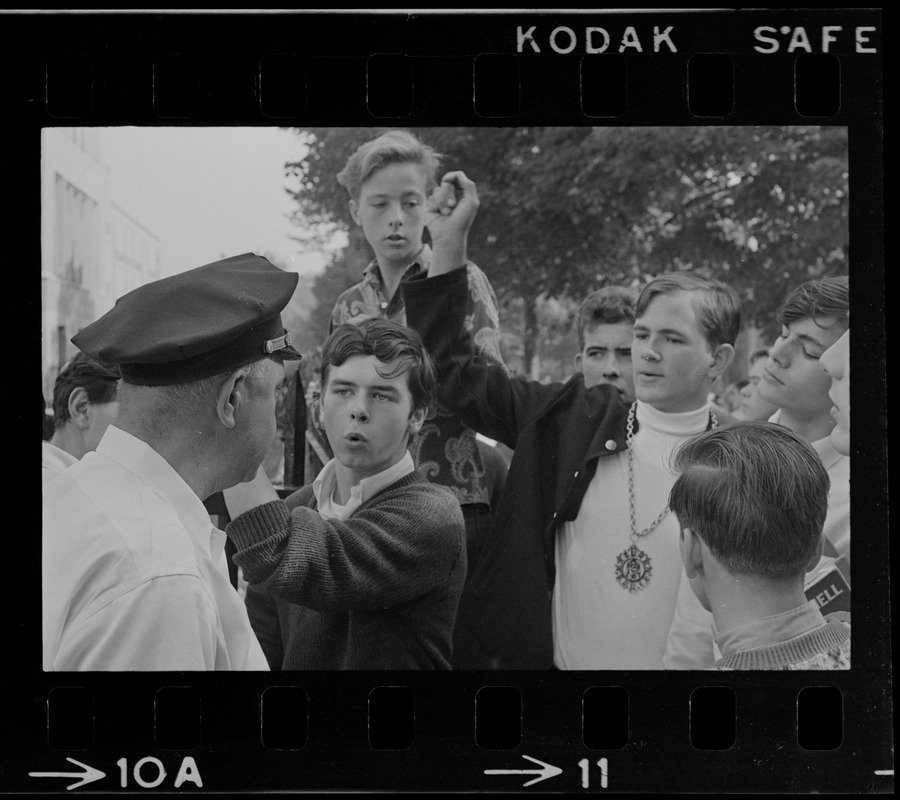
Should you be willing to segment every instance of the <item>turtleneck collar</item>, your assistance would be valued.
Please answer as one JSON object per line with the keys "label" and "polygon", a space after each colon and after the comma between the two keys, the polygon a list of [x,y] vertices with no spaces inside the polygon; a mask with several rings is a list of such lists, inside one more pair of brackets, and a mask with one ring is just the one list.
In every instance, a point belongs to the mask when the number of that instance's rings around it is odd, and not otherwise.
{"label": "turtleneck collar", "polygon": [[709,423],[710,407],[708,403],[698,409],[685,412],[663,412],[648,404],[638,400],[637,402],[636,417],[639,424],[639,429],[651,429],[662,434],[676,436],[683,436],[701,432],[707,429]]}

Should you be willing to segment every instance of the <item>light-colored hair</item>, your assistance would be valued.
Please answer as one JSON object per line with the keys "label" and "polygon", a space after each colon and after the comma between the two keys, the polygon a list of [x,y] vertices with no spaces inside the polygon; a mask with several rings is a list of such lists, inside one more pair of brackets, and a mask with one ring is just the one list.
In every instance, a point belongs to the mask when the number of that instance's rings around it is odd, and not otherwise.
{"label": "light-colored hair", "polygon": [[680,446],[673,455],[673,468],[680,473],[670,492],[669,506],[683,528],[689,528],[702,539],[717,560],[731,573],[786,578],[804,574],[818,547],[827,511],[830,480],[819,456],[809,443],[786,427],[774,423],[746,421],[724,426],[696,435]]}
{"label": "light-colored hair", "polygon": [[680,272],[664,274],[652,280],[643,287],[638,298],[635,314],[636,320],[645,314],[650,303],[656,296],[672,294],[679,291],[686,291],[692,293],[692,301],[700,329],[712,349],[722,344],[734,345],[741,327],[741,303],[736,291],[721,281],[704,278],[693,273]]}
{"label": "light-colored hair", "polygon": [[346,188],[352,199],[358,200],[362,185],[375,172],[391,164],[413,163],[421,167],[426,179],[426,194],[430,193],[437,183],[437,173],[443,156],[409,132],[401,130],[393,130],[363,144],[349,158],[344,168],[337,176],[338,183]]}

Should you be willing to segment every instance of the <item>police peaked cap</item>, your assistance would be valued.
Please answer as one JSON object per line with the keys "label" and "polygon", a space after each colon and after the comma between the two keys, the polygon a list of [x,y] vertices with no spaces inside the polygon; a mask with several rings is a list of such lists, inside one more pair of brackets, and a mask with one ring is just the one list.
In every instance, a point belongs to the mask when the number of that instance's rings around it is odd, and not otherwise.
{"label": "police peaked cap", "polygon": [[143,285],[119,298],[111,310],[74,336],[71,341],[89,356],[108,364],[118,366],[124,382],[140,385],[167,385],[187,383],[240,367],[269,355],[298,360],[302,356],[291,346],[290,335],[283,327],[280,314],[292,297],[299,279],[298,274],[283,271],[263,257],[248,253],[212,263]]}

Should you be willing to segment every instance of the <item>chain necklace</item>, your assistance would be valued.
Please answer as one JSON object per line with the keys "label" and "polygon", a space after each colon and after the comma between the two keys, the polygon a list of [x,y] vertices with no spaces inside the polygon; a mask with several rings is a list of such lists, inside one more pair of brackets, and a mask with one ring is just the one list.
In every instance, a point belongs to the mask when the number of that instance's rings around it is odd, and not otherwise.
{"label": "chain necklace", "polygon": [[[645,587],[649,582],[652,571],[651,561],[649,555],[637,547],[638,540],[652,533],[668,514],[670,508],[666,505],[656,519],[648,527],[641,531],[637,529],[634,483],[634,457],[633,453],[634,427],[637,403],[635,401],[630,408],[627,419],[626,430],[626,441],[628,464],[628,491],[631,531],[630,536],[631,546],[618,555],[615,569],[617,582],[624,588],[633,593]],[[717,427],[718,423],[716,416],[711,411],[708,429]]]}

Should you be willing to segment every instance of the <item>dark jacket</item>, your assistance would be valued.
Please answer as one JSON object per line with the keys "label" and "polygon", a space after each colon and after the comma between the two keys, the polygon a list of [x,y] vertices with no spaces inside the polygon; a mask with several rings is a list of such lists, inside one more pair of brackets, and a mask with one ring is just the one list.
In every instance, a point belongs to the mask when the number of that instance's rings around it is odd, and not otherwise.
{"label": "dark jacket", "polygon": [[613,388],[604,385],[586,389],[580,372],[565,383],[544,384],[508,376],[505,369],[473,354],[474,346],[465,327],[468,288],[464,269],[439,277],[409,281],[403,285],[408,325],[423,335],[426,346],[436,360],[439,374],[439,397],[444,404],[457,411],[468,426],[514,449],[505,487],[495,514],[491,533],[461,601],[456,624],[470,629],[483,656],[482,668],[513,669],[551,668],[553,659],[551,600],[555,577],[554,534],[561,523],[576,518],[584,495],[596,469],[598,458],[624,450],[627,409]]}

